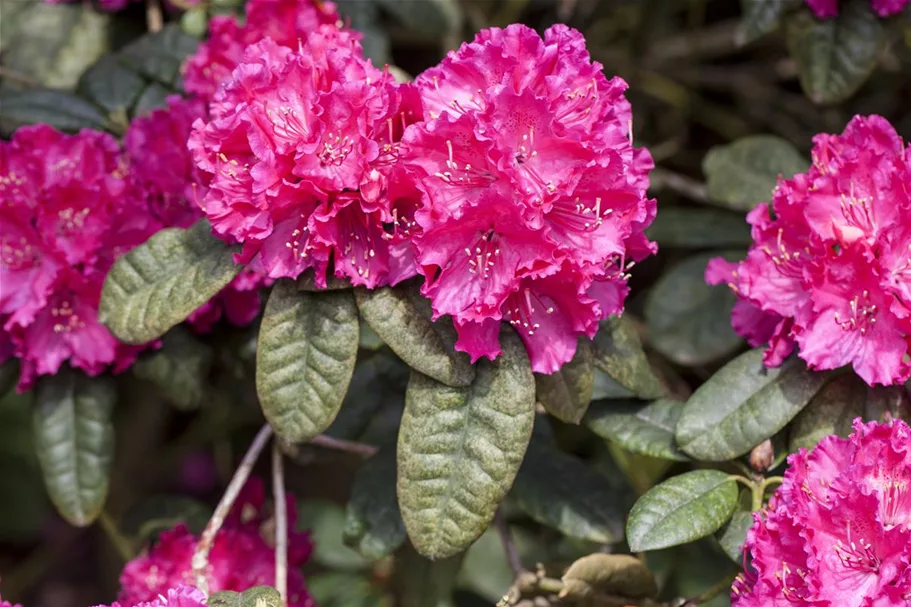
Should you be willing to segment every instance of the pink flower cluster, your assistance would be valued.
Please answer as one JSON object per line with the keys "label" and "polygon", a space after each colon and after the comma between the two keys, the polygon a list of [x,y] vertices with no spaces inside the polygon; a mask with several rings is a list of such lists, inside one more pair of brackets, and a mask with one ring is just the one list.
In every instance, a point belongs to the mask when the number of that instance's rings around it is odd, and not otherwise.
{"label": "pink flower cluster", "polygon": [[631,107],[624,97],[625,81],[605,78],[601,65],[591,60],[581,33],[562,25],[552,26],[542,37],[524,25],[488,29],[415,80],[423,103],[424,121],[406,130],[403,161],[420,192],[421,206],[414,216],[419,230],[414,242],[418,270],[425,278],[423,293],[432,300],[435,316],[452,315],[459,333],[458,347],[474,359],[499,355],[499,325],[504,320],[515,327],[525,342],[535,372],[552,373],[573,357],[579,335],[594,336],[600,319],[622,311],[628,267],[656,250],[643,233],[656,214],[656,203],[645,196],[652,162],[647,150],[632,147]]}
{"label": "pink flower cluster", "polygon": [[752,556],[752,567],[735,581],[732,592],[732,607],[907,607],[911,602],[911,428],[901,420],[889,424],[863,423],[857,419],[850,439],[828,436],[810,453],[803,449],[789,457],[789,467],[782,484],[770,501],[763,515],[754,515],[755,521],[747,536],[746,551]]}
{"label": "pink flower cluster", "polygon": [[[253,479],[244,488],[231,513],[216,536],[209,558],[207,581],[210,592],[231,591],[243,591],[258,585],[273,585],[275,581],[275,562],[274,549],[264,538],[263,527],[267,526],[264,488],[261,481]],[[141,607],[146,607],[144,601],[154,601],[161,594],[167,593],[168,589],[194,583],[191,561],[198,540],[184,525],[180,524],[173,529],[161,534],[156,544],[146,553],[129,562],[120,576],[121,590],[118,599],[123,607],[139,603]],[[289,526],[288,549],[288,589],[289,607],[314,607],[315,603],[308,593],[300,569],[309,557],[312,547],[308,534],[294,531],[296,516],[294,497],[288,495]],[[151,607],[174,607],[170,602],[163,605],[152,603]]]}
{"label": "pink flower cluster", "polygon": [[[0,597],[0,607],[21,607],[21,605],[15,604],[15,605],[10,603],[10,602],[1,599]],[[196,607],[194,606],[189,606],[192,607]]]}
{"label": "pink flower cluster", "polygon": [[[221,84],[226,81],[243,58],[245,48],[268,37],[281,46],[296,47],[299,40],[305,40],[322,25],[340,25],[340,18],[334,3],[315,0],[250,0],[246,5],[246,16],[242,25],[235,16],[216,16],[209,20],[209,38],[199,46],[197,51],[184,66],[185,87],[188,92],[207,100],[211,99]],[[350,36],[360,39],[359,35],[349,31]]]}
{"label": "pink flower cluster", "polygon": [[[871,0],[871,4],[873,11],[877,13],[880,17],[885,18],[899,14],[911,0]],[[821,19],[837,17],[839,11],[839,4],[840,0],[806,0],[807,4],[816,16]]]}
{"label": "pink flower cluster", "polygon": [[718,258],[710,263],[705,276],[711,284],[728,283],[740,298],[732,314],[732,326],[754,346],[770,343],[764,359],[769,366],[777,366],[799,345],[799,356],[815,369],[834,369],[849,365],[869,384],[897,385],[911,376],[911,232],[911,152],[887,121],[877,116],[855,117],[841,135],[818,134],[814,139],[813,164],[807,173],[779,180],[771,205],[761,204],[748,215],[754,242],[745,261],[735,265]]}
{"label": "pink flower cluster", "polygon": [[[164,590],[156,597],[152,600],[135,603],[129,603],[113,602],[109,607],[205,607],[206,603],[206,597],[202,592],[194,587],[182,585],[177,586]],[[108,607],[100,605],[96,607]]]}

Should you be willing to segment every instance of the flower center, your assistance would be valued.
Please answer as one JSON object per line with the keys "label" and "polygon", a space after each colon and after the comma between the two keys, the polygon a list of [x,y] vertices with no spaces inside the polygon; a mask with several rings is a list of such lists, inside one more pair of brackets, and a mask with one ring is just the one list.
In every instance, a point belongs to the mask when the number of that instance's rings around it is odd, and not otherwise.
{"label": "flower center", "polygon": [[855,296],[849,303],[849,307],[850,313],[849,317],[843,319],[839,312],[834,312],[834,320],[844,331],[852,331],[859,330],[861,335],[865,335],[867,331],[876,321],[877,305],[869,303],[869,291],[864,290],[860,296]]}
{"label": "flower center", "polygon": [[448,184],[469,187],[484,187],[497,180],[489,171],[479,171],[472,167],[471,163],[465,163],[460,170],[458,163],[454,159],[452,141],[447,139],[446,143],[448,154],[448,158],[446,162],[447,171],[434,173],[439,178]]}
{"label": "flower center", "polygon": [[51,309],[51,314],[55,321],[53,328],[55,333],[68,333],[85,327],[85,323],[80,319],[79,315],[75,313],[69,301],[66,301]]}
{"label": "flower center", "polygon": [[340,133],[333,136],[330,132],[323,140],[323,146],[321,151],[318,156],[323,166],[331,165],[338,166],[342,164],[353,149],[352,140],[346,135],[343,139]]}
{"label": "flower center", "polygon": [[510,298],[507,304],[507,309],[504,316],[517,331],[525,331],[528,336],[533,336],[536,330],[540,328],[540,324],[535,321],[535,315],[543,312],[549,315],[554,312],[553,306],[546,306],[531,290],[526,288]]}
{"label": "flower center", "polygon": [[7,240],[3,240],[0,246],[0,260],[5,265],[12,270],[20,270],[31,267],[38,259],[38,253],[25,237],[21,237],[18,243],[12,244]]}

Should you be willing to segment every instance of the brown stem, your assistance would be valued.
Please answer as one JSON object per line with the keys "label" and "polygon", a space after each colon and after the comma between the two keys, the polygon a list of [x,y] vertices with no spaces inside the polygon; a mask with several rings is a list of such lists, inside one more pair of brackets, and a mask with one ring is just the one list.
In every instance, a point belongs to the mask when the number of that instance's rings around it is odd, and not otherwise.
{"label": "brown stem", "polygon": [[163,28],[163,15],[159,0],[146,0],[146,14],[147,28],[149,32],[160,32]]}
{"label": "brown stem", "polygon": [[310,441],[310,444],[320,446],[325,448],[343,451],[358,454],[366,457],[370,457],[376,453],[378,448],[368,444],[336,438],[325,435],[318,435]]}
{"label": "brown stem", "polygon": [[500,537],[507,559],[507,561],[514,575],[518,575],[523,569],[520,556],[513,540],[511,534],[508,524],[502,514],[502,510],[498,509],[495,514],[494,518],[494,522]]}

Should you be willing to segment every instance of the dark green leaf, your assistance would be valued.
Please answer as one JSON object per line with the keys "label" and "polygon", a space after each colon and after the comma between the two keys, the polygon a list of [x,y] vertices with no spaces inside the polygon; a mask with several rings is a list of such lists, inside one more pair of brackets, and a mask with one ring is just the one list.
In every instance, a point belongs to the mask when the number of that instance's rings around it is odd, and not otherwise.
{"label": "dark green leaf", "polygon": [[456,0],[421,0],[404,3],[399,0],[379,0],[380,6],[396,17],[403,25],[419,34],[434,40],[440,40],[445,36],[454,32],[461,25],[461,8]]}
{"label": "dark green leaf", "polygon": [[641,342],[632,321],[627,317],[613,316],[601,322],[599,330],[594,339],[594,365],[618,384],[643,399],[658,398],[664,394],[665,388],[659,377],[654,373],[642,347]]}
{"label": "dark green leaf", "polygon": [[747,532],[753,523],[752,513],[746,510],[736,510],[730,520],[717,532],[716,536],[725,554],[735,563],[739,565],[743,564],[743,556],[742,552],[746,539]]}
{"label": "dark green leaf", "polygon": [[133,72],[122,65],[113,55],[104,56],[81,75],[77,87],[77,92],[106,110],[110,113],[126,118],[126,112],[140,96],[146,86],[145,81]]}
{"label": "dark green leaf", "polygon": [[157,83],[153,82],[147,85],[137,101],[133,110],[133,116],[139,116],[146,115],[156,109],[167,107],[167,97],[173,93],[168,89]]}
{"label": "dark green leaf", "polygon": [[599,369],[595,367],[594,374],[592,396],[593,401],[605,399],[621,399],[636,398],[636,394],[622,386],[605,373]]}
{"label": "dark green leaf", "polygon": [[795,418],[790,428],[789,450],[793,452],[802,447],[811,449],[824,437],[833,434],[846,437],[851,433],[853,419],[864,416],[864,407],[869,387],[854,374],[846,374],[835,378],[821,389]]}
{"label": "dark green leaf", "polygon": [[457,336],[451,320],[447,318],[434,322],[430,321],[431,310],[429,301],[419,293],[416,285],[410,284],[406,286],[388,287],[371,290],[360,288],[355,290],[356,300],[362,317],[387,345],[412,368],[444,384],[457,387],[470,385],[475,373],[467,354],[455,351],[454,346]]}
{"label": "dark green leaf", "polygon": [[163,84],[172,86],[177,84],[180,68],[184,60],[196,50],[198,41],[181,30],[177,24],[168,24],[161,31],[148,34],[131,43],[120,51],[118,55],[123,64],[140,74],[155,80]]}
{"label": "dark green leaf", "polygon": [[369,562],[345,544],[343,539],[346,526],[346,516],[343,508],[332,502],[320,500],[309,500],[299,503],[297,527],[301,530],[309,530],[314,544],[313,561],[322,566],[335,570],[348,570],[355,571],[369,568]]}
{"label": "dark green leaf", "polygon": [[602,593],[613,596],[635,599],[654,598],[659,593],[654,575],[642,561],[632,555],[595,553],[584,557],[574,562],[562,576],[564,587],[560,594],[561,597],[568,597],[576,601]]}
{"label": "dark green leaf", "polygon": [[556,529],[567,536],[604,544],[614,543],[622,540],[624,513],[618,506],[617,496],[606,478],[586,466],[580,459],[566,454],[536,439],[531,443],[510,494],[523,511],[540,523]]}
{"label": "dark green leaf", "polygon": [[465,555],[461,553],[446,559],[430,560],[422,556],[409,544],[396,557],[396,575],[395,580],[401,607],[455,607],[452,597],[457,577]]}
{"label": "dark green leaf", "polygon": [[116,389],[109,378],[89,378],[64,368],[57,375],[44,377],[38,384],[33,422],[36,447],[47,489],[53,503],[64,518],[75,526],[88,526],[101,513],[108,491],[108,476],[114,448],[114,434],[111,416],[116,399]]}
{"label": "dark green leaf", "polygon": [[567,423],[578,424],[583,417],[591,401],[594,382],[593,349],[591,341],[583,336],[578,342],[577,350],[573,360],[565,364],[561,369],[550,375],[535,374],[536,388],[536,398],[550,414]]}
{"label": "dark green leaf", "polygon": [[879,19],[868,3],[861,1],[843,2],[837,19],[817,19],[808,8],[792,14],[785,21],[786,38],[789,50],[796,63],[803,91],[816,103],[827,104],[843,101],[855,93],[867,79],[873,70],[886,42],[885,31]]}
{"label": "dark green leaf", "polygon": [[0,398],[3,397],[15,387],[19,380],[20,365],[17,358],[11,358],[0,365]]}
{"label": "dark green leaf", "polygon": [[802,361],[793,357],[778,368],[766,368],[762,361],[763,350],[757,349],[746,352],[726,365],[695,391],[686,404],[677,425],[676,438],[681,450],[694,458],[709,461],[724,461],[744,454],[780,430],[804,408],[831,376],[827,374],[808,371]]}
{"label": "dark green leaf", "polygon": [[747,247],[752,244],[750,228],[742,215],[721,209],[703,208],[679,208],[669,207],[662,210],[647,231],[648,238],[657,241],[660,247],[695,248]]}
{"label": "dark green leaf", "polygon": [[650,490],[637,501],[630,513],[627,525],[627,536],[630,547],[634,552],[657,550],[693,541],[712,534],[728,521],[736,508],[738,495],[735,481],[723,472],[711,470],[697,470],[674,477]]}
{"label": "dark green leaf", "polygon": [[744,258],[742,253],[722,251],[695,255],[674,266],[661,277],[648,294],[645,305],[645,317],[653,347],[675,363],[687,366],[697,366],[722,358],[736,351],[744,341],[733,331],[730,319],[736,296],[727,285],[714,286],[706,284],[704,276],[707,262],[714,257],[721,256],[732,261]]}
{"label": "dark green leaf", "polygon": [[280,595],[274,588],[266,586],[257,586],[247,590],[242,593],[231,591],[225,591],[212,594],[208,599],[206,603],[209,607],[282,607],[282,603]]}
{"label": "dark green leaf", "polygon": [[406,538],[405,528],[401,516],[396,495],[396,455],[394,447],[384,447],[372,457],[359,469],[354,481],[346,511],[346,522],[343,536],[345,543],[370,560],[378,560],[391,554],[403,544]]}
{"label": "dark green leaf", "polygon": [[135,363],[132,369],[136,376],[154,383],[168,400],[180,409],[188,410],[198,408],[207,396],[208,376],[212,366],[213,354],[210,347],[196,338],[183,327],[175,327],[162,338],[162,348],[148,354]]}
{"label": "dark green leaf", "polygon": [[102,111],[88,101],[67,92],[38,89],[19,93],[3,93],[0,97],[0,129],[8,133],[23,125],[44,123],[63,131],[75,132],[83,128],[103,130],[107,127],[107,120]]}
{"label": "dark green leaf", "polygon": [[398,498],[408,535],[420,553],[430,558],[447,558],[467,548],[488,526],[498,505],[511,486],[521,463],[532,432],[534,417],[534,381],[525,347],[513,331],[506,329],[500,334],[503,354],[495,361],[482,360],[477,366],[477,375],[472,385],[464,388],[449,387],[414,371],[408,386],[405,411],[398,437]]}
{"label": "dark green leaf", "polygon": [[738,44],[746,44],[755,40],[766,34],[770,33],[778,27],[785,12],[794,6],[798,4],[798,0],[741,0],[741,8],[742,16],[737,35]]}
{"label": "dark green leaf", "polygon": [[303,272],[297,280],[299,290],[318,292],[338,290],[345,290],[353,288],[350,281],[346,279],[337,277],[331,273],[325,276],[325,286],[318,286],[315,277],[315,273],[311,268]]}
{"label": "dark green leaf", "polygon": [[358,360],[340,411],[332,423],[324,433],[332,437],[350,440],[358,440],[374,418],[376,413],[391,402],[397,400],[403,401],[403,396],[408,376],[407,367],[392,356],[380,353],[362,361]]}
{"label": "dark green leaf", "polygon": [[673,460],[661,459],[628,451],[615,442],[607,441],[606,446],[614,465],[622,472],[638,494],[642,494],[652,488],[659,479],[663,478],[665,474],[673,464]]}
{"label": "dark green leaf", "polygon": [[153,495],[134,504],[128,509],[121,522],[122,532],[145,542],[154,538],[162,531],[170,529],[179,523],[183,523],[194,533],[200,533],[207,523],[211,515],[210,509],[204,504],[192,498],[176,495]]}
{"label": "dark green leaf", "polygon": [[202,219],[188,229],[170,228],[159,231],[145,243],[122,256],[115,262],[106,279],[99,308],[99,318],[120,340],[133,344],[142,344],[161,337],[165,332],[185,319],[214,296],[239,273],[242,267],[234,264],[232,250],[211,234],[208,221]]}
{"label": "dark green leaf", "polygon": [[584,422],[592,431],[604,438],[615,442],[630,452],[667,460],[684,461],[689,460],[677,447],[675,436],[675,428],[683,408],[683,402],[662,399],[649,403],[631,401],[598,403],[593,404],[586,416]]}
{"label": "dark green leaf", "polygon": [[314,293],[299,291],[294,281],[280,281],[273,288],[262,320],[257,354],[256,377],[257,392],[266,417],[278,435],[290,442],[306,442],[330,426],[340,409],[352,376],[356,359],[359,334],[357,312],[353,296],[349,291]]}
{"label": "dark green leaf", "polygon": [[381,594],[381,590],[373,585],[366,575],[346,572],[330,572],[307,576],[307,590],[319,607],[389,607],[389,601]]}
{"label": "dark green leaf", "polygon": [[741,211],[749,211],[759,203],[770,200],[779,176],[789,178],[808,169],[810,162],[786,140],[770,135],[756,135],[743,138],[726,145],[711,148],[703,160],[703,171],[706,175],[709,194],[712,201],[729,208]]}

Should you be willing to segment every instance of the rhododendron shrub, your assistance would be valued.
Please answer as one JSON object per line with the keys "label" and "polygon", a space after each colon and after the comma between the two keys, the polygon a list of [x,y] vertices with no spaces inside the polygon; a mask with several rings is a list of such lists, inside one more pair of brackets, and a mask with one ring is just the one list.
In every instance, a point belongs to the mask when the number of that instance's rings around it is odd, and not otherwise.
{"label": "rhododendron shrub", "polygon": [[804,449],[790,456],[783,482],[762,513],[754,513],[754,523],[747,536],[746,550],[749,554],[751,565],[736,581],[732,592],[733,607],[787,606],[826,607],[903,607],[911,603],[911,428],[902,421],[886,424],[854,422],[854,433],[847,439],[834,436],[823,439],[811,453]]}
{"label": "rhododendron shrub", "polygon": [[552,26],[542,38],[527,26],[488,29],[415,80],[423,103],[424,121],[406,130],[404,162],[422,196],[415,220],[420,229],[414,241],[418,271],[425,277],[423,293],[432,300],[435,316],[452,315],[460,337],[456,348],[469,353],[472,360],[499,355],[499,323],[511,323],[526,344],[535,372],[552,373],[573,357],[579,335],[594,336],[599,320],[621,312],[627,291],[627,268],[656,250],[642,233],[655,216],[656,204],[645,195],[652,162],[648,152],[632,145],[630,104],[624,98],[625,81],[605,78],[600,64],[591,61],[580,33],[564,26]]}
{"label": "rhododendron shrub", "polygon": [[705,275],[710,284],[728,283],[740,298],[731,317],[734,328],[753,345],[770,344],[764,359],[771,366],[778,366],[795,348],[812,369],[828,370],[850,365],[869,385],[905,383],[911,373],[911,202],[911,153],[889,122],[879,116],[855,117],[840,135],[818,135],[814,140],[813,163],[809,171],[789,179],[780,179],[770,204],[759,204],[748,216],[754,242],[745,261],[736,264],[714,259]]}
{"label": "rhododendron shrub", "polygon": [[[885,18],[900,14],[910,0],[871,0],[871,6],[873,11],[881,17]],[[839,13],[840,0],[806,0],[806,3],[817,17],[822,19],[836,17]]]}
{"label": "rhododendron shrub", "polygon": [[389,73],[377,70],[365,58],[355,35],[326,24],[310,34],[293,50],[268,39],[248,47],[241,63],[210,104],[208,120],[196,120],[189,144],[198,166],[210,180],[201,204],[216,233],[243,244],[238,263],[250,263],[271,278],[295,278],[307,269],[314,269],[316,285],[326,286],[326,271],[369,288],[396,283],[415,274],[409,239],[416,196],[398,164],[401,133],[407,125],[420,117],[418,101],[411,86],[397,84]]}

